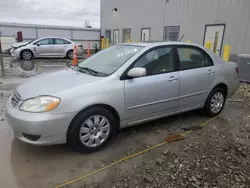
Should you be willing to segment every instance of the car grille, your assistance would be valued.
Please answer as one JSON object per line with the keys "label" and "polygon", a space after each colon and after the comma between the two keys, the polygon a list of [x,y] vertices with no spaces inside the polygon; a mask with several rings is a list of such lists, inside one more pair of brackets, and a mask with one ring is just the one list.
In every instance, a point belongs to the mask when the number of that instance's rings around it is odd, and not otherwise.
{"label": "car grille", "polygon": [[14,108],[19,102],[21,98],[21,96],[16,92],[18,91],[14,91],[12,96],[11,99],[11,103]]}

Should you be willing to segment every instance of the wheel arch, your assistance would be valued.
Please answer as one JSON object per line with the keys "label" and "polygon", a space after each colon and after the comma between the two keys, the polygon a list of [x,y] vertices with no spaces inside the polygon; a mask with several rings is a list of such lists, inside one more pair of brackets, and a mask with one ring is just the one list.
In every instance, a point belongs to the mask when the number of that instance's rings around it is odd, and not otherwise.
{"label": "wheel arch", "polygon": [[120,128],[120,116],[116,109],[110,105],[101,103],[99,104],[93,104],[82,109],[77,113],[71,121],[67,130],[67,143],[68,141],[68,136],[69,130],[73,122],[79,115],[85,111],[86,111],[92,108],[98,108],[98,107],[106,109],[112,113],[115,118],[117,124],[116,129],[117,130],[121,129]]}
{"label": "wheel arch", "polygon": [[22,58],[22,53],[25,51],[30,51],[32,55],[32,59],[34,56],[34,52],[33,54],[32,50],[25,48],[27,49],[24,49],[20,51],[20,56],[19,54],[21,60]]}
{"label": "wheel arch", "polygon": [[217,84],[213,87],[213,88],[210,93],[216,88],[222,88],[225,92],[226,98],[228,94],[228,86],[224,83],[219,83]]}
{"label": "wheel arch", "polygon": [[72,51],[73,53],[74,50],[70,48],[69,47],[66,51],[66,56],[64,57],[67,57],[69,52]]}

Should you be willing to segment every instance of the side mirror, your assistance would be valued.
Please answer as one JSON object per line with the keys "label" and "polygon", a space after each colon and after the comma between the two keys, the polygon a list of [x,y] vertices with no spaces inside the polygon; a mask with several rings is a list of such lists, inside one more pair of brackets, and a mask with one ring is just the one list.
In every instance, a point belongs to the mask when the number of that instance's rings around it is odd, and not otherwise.
{"label": "side mirror", "polygon": [[38,46],[40,46],[40,43],[35,44]]}
{"label": "side mirror", "polygon": [[133,77],[133,78],[146,76],[146,69],[141,67],[138,67],[130,69],[128,73],[127,74],[128,77]]}

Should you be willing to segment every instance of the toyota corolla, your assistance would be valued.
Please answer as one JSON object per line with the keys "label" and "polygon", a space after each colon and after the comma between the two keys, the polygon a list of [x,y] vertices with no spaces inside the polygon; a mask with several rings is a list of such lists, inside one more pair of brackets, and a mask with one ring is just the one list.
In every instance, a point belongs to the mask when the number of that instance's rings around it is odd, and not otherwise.
{"label": "toyota corolla", "polygon": [[154,43],[131,43],[115,45],[102,51],[73,67],[55,72],[41,74],[30,79],[16,88],[10,97],[6,107],[6,116],[15,136],[24,142],[36,145],[47,145],[68,143],[80,150],[94,151],[104,146],[119,129],[191,110],[201,109],[209,116],[216,116],[222,111],[226,98],[232,95],[237,90],[238,84],[237,74],[239,69],[234,62],[225,62],[212,52],[199,45],[176,42],[156,42]]}

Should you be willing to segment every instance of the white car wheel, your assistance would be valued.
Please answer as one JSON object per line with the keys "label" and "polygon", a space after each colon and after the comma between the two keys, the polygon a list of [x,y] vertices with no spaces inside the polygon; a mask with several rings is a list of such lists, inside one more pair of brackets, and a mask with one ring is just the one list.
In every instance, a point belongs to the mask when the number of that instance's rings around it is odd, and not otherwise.
{"label": "white car wheel", "polygon": [[32,53],[28,50],[24,50],[21,55],[22,59],[27,60],[33,59],[32,58]]}

